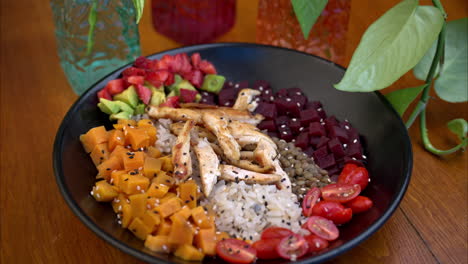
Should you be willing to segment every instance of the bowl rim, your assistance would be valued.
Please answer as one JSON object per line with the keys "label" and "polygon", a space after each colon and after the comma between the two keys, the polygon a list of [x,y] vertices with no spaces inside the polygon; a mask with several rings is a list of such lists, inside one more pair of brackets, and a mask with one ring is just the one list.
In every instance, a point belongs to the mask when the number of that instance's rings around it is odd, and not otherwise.
{"label": "bowl rim", "polygon": [[[79,97],[70,108],[63,119],[57,132],[54,142],[52,160],[53,158],[53,168],[57,185],[67,205],[80,220],[99,237],[113,246],[122,251],[141,260],[151,263],[171,263],[131,247],[122,242],[103,230],[90,219],[72,197],[64,181],[62,164],[60,155],[63,141],[63,135],[69,125],[71,117],[77,111],[82,99],[94,90],[94,88],[110,76],[130,66],[134,63],[132,61],[108,74],[96,82]],[[294,262],[298,264],[315,263],[320,263],[338,256],[348,251],[369,238],[373,234],[382,227],[383,224],[387,222],[398,207],[403,197],[407,190],[411,177],[413,165],[413,154],[411,141],[406,128],[401,118],[388,101],[378,90],[374,92],[381,101],[399,120],[399,124],[398,133],[402,133],[404,138],[403,143],[404,153],[406,153],[404,168],[404,180],[401,188],[395,196],[395,200],[391,202],[387,210],[373,223],[364,231],[354,238],[339,246],[319,255],[310,257]],[[235,42],[228,43],[216,43],[195,45],[176,48],[154,53],[144,57],[151,57],[171,53],[175,53],[194,52],[207,49],[226,47],[235,47],[266,48],[277,49],[309,56],[329,63],[343,70],[347,70],[342,66],[328,60],[314,55],[290,49],[275,46],[251,43]]]}

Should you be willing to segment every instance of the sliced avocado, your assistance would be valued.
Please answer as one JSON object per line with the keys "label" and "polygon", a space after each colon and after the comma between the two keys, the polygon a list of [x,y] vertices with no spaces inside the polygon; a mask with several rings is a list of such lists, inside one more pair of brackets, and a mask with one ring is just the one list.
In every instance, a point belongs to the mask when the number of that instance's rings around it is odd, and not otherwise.
{"label": "sliced avocado", "polygon": [[114,101],[115,103],[119,105],[120,109],[120,112],[126,112],[130,114],[131,116],[134,112],[134,108],[133,108],[129,105],[128,104],[121,101]]}
{"label": "sliced avocado", "polygon": [[131,119],[132,116],[133,115],[126,112],[120,112],[116,114],[111,114],[109,118],[111,121],[114,120],[123,119],[128,120],[126,119]]}
{"label": "sliced avocado", "polygon": [[200,102],[201,98],[202,100],[202,95],[201,97],[200,93],[198,93],[195,98],[195,102],[198,102],[196,103]]}
{"label": "sliced avocado", "polygon": [[178,93],[177,95],[175,91],[171,91],[169,94],[168,93],[166,97],[168,97],[166,98],[174,96],[178,96]]}
{"label": "sliced avocado", "polygon": [[102,98],[100,98],[100,102],[98,103],[98,107],[99,107],[101,111],[109,115],[118,113],[121,108],[120,107],[118,103],[115,102],[117,101],[112,101]]}
{"label": "sliced avocado", "polygon": [[203,83],[201,89],[209,92],[216,93],[216,94],[220,92],[220,91],[223,87],[225,81],[225,77],[220,75],[210,74],[206,75],[205,75]]}
{"label": "sliced avocado", "polygon": [[134,108],[137,106],[138,102],[138,96],[135,89],[133,85],[132,85],[122,92],[114,96],[114,100],[122,101],[122,102],[126,103],[132,107]]}
{"label": "sliced avocado", "polygon": [[185,89],[190,90],[197,91],[195,87],[188,81],[186,80],[181,81],[178,85],[177,85],[175,90],[178,96],[180,93],[180,89]]}
{"label": "sliced avocado", "polygon": [[137,115],[143,114],[145,113],[145,109],[146,105],[142,103],[138,105],[137,106],[135,109],[134,114]]}
{"label": "sliced avocado", "polygon": [[167,87],[168,91],[170,92],[176,89],[176,88],[179,84],[180,83],[185,80],[179,75],[177,74],[174,75],[174,80],[173,84]]}
{"label": "sliced avocado", "polygon": [[153,90],[150,104],[152,106],[158,106],[162,103],[166,101],[166,96],[164,92],[154,91]]}

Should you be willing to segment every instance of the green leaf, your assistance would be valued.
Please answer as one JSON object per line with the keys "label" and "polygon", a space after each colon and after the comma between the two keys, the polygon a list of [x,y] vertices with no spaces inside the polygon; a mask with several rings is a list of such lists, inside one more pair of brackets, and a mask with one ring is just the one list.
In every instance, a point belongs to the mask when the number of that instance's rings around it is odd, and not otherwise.
{"label": "green leaf", "polygon": [[339,90],[365,92],[379,90],[389,86],[418,63],[437,37],[444,23],[444,19],[440,10],[432,6],[418,6],[418,0],[405,0],[392,8],[370,26],[364,34],[359,45],[353,55],[350,65],[343,78],[335,87]]}
{"label": "green leaf", "polygon": [[309,33],[317,19],[320,15],[327,4],[329,0],[291,0],[292,5],[297,18],[299,23],[305,39],[308,39]]}
{"label": "green leaf", "polygon": [[136,23],[138,24],[141,18],[143,13],[144,5],[145,0],[133,0],[134,8],[135,6],[136,16]]}
{"label": "green leaf", "polygon": [[461,118],[456,119],[452,120],[451,121],[447,123],[448,128],[455,134],[463,141],[467,136],[468,130],[468,125],[467,121]]}
{"label": "green leaf", "polygon": [[420,86],[402,89],[394,91],[385,95],[387,99],[392,105],[397,112],[398,112],[401,117],[404,113],[408,107],[416,98],[427,85],[428,84],[425,84]]}
{"label": "green leaf", "polygon": [[93,35],[94,37],[94,31],[96,23],[97,17],[97,1],[95,0],[92,3],[89,13],[88,18],[89,28],[88,33],[87,46],[87,50],[86,54],[89,55],[91,54],[93,46],[94,46],[94,40]]}

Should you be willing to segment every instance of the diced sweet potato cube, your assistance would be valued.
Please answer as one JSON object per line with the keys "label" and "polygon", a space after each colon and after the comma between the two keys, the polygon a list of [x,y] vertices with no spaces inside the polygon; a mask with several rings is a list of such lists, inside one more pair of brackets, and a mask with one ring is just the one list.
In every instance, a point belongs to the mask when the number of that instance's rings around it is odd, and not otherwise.
{"label": "diced sweet potato cube", "polygon": [[132,212],[134,217],[142,217],[144,214],[147,208],[147,195],[143,193],[139,193],[141,194],[137,194],[131,195],[127,198],[130,200],[130,204],[132,208]]}
{"label": "diced sweet potato cube", "polygon": [[149,146],[150,139],[147,133],[145,128],[127,128],[126,131],[128,133],[125,134],[126,140],[131,146],[132,149],[137,150],[141,148],[145,148]]}
{"label": "diced sweet potato cube", "polygon": [[174,255],[184,260],[191,261],[199,261],[203,260],[204,256],[205,255],[190,244],[185,244],[183,245],[178,247],[174,253]]}
{"label": "diced sweet potato cube", "polygon": [[[170,192],[168,192],[164,197],[160,199],[160,204],[166,203],[169,200],[175,197],[176,197],[178,196],[174,193]],[[181,202],[181,201],[178,197],[179,202]]]}
{"label": "diced sweet potato cube", "polygon": [[163,162],[162,168],[164,171],[171,172],[173,171],[173,167],[172,160],[171,156],[165,156],[160,158]]}
{"label": "diced sweet potato cube", "polygon": [[157,176],[157,174],[161,169],[162,165],[162,161],[159,159],[154,158],[150,157],[146,157],[144,162],[143,171],[145,176],[150,179]]}
{"label": "diced sweet potato cube", "polygon": [[198,185],[193,181],[186,181],[188,182],[181,183],[179,186],[180,197],[184,204],[190,207],[191,208],[195,208],[197,205],[197,193]]}
{"label": "diced sweet potato cube", "polygon": [[159,171],[155,179],[154,177],[152,181],[154,183],[168,185],[166,186],[172,187],[175,183],[175,179],[171,176],[167,175],[164,171]]}
{"label": "diced sweet potato cube", "polygon": [[117,213],[122,211],[122,205],[123,203],[127,203],[127,198],[124,194],[120,193],[119,193],[117,197],[112,201],[112,207],[114,212]]}
{"label": "diced sweet potato cube", "polygon": [[143,168],[145,156],[143,152],[126,152],[124,156],[123,154],[123,162],[125,170],[129,171],[131,170],[135,170],[135,169],[139,170]]}
{"label": "diced sweet potato cube", "polygon": [[141,219],[146,226],[150,227],[151,231],[150,231],[151,233],[157,230],[158,227],[161,222],[161,218],[160,218],[159,214],[149,210],[146,210],[146,211],[142,217]]}
{"label": "diced sweet potato cube", "polygon": [[156,127],[152,126],[149,126],[145,127],[140,128],[144,130],[145,130],[147,135],[148,135],[149,139],[149,146],[150,146],[154,145],[157,139],[157,131]]}
{"label": "diced sweet potato cube", "polygon": [[162,154],[161,153],[156,147],[150,146],[147,149],[147,154],[149,157],[156,158],[160,158]]}
{"label": "diced sweet potato cube", "polygon": [[198,207],[192,209],[191,211],[191,215],[194,223],[198,226],[202,228],[210,228],[211,226],[210,220],[205,210],[202,206],[198,206]]}
{"label": "diced sweet potato cube", "polygon": [[116,170],[111,172],[110,183],[115,186],[119,186],[121,175],[126,174],[126,171],[122,170]]}
{"label": "diced sweet potato cube", "polygon": [[169,190],[169,186],[162,184],[160,184],[153,182],[148,189],[146,193],[149,196],[156,198],[162,198],[167,194]]}
{"label": "diced sweet potato cube", "polygon": [[162,220],[157,230],[157,235],[165,235],[165,236],[169,234],[171,229],[172,223],[168,220]]}
{"label": "diced sweet potato cube", "polygon": [[163,253],[170,253],[171,249],[171,248],[168,242],[168,236],[164,235],[158,235],[156,236],[148,235],[146,239],[144,244],[146,248],[150,249],[151,251]]}
{"label": "diced sweet potato cube", "polygon": [[125,202],[121,204],[122,207],[120,220],[123,228],[127,228],[130,224],[134,218],[134,217],[132,213],[132,208],[129,203]]}
{"label": "diced sweet potato cube", "polygon": [[183,206],[180,210],[171,216],[170,219],[174,221],[173,218],[180,216],[187,220],[191,215],[191,211],[189,207],[187,206]]}
{"label": "diced sweet potato cube", "polygon": [[114,198],[118,196],[118,193],[110,184],[103,180],[96,182],[94,187],[92,189],[92,194],[96,201],[101,202],[109,202],[113,200]]}
{"label": "diced sweet potato cube", "polygon": [[137,122],[136,120],[128,119],[120,119],[116,122],[119,124],[123,124],[129,126],[137,126]]}
{"label": "diced sweet potato cube", "polygon": [[89,153],[92,151],[97,144],[104,143],[108,141],[108,134],[104,126],[100,126],[98,127],[92,128],[85,134],[80,136],[80,140],[86,152]]}
{"label": "diced sweet potato cube", "polygon": [[216,241],[223,241],[221,240],[226,239],[230,238],[230,235],[226,232],[216,232]]}
{"label": "diced sweet potato cube", "polygon": [[112,151],[114,150],[116,146],[121,145],[119,146],[124,146],[125,142],[125,137],[123,132],[119,130],[115,129],[111,131],[109,131],[108,148],[111,152]]}
{"label": "diced sweet potato cube", "polygon": [[95,166],[97,166],[109,158],[109,153],[107,145],[107,143],[100,143],[95,146],[90,155],[91,158]]}
{"label": "diced sweet potato cube", "polygon": [[147,119],[142,119],[138,121],[137,122],[137,126],[140,127],[154,127],[154,123],[151,120]]}
{"label": "diced sweet potato cube", "polygon": [[146,191],[149,185],[149,179],[141,175],[132,175],[124,174],[129,176],[126,178],[122,178],[123,174],[121,177],[119,186],[122,191],[127,194],[134,194],[141,193]]}
{"label": "diced sweet potato cube", "polygon": [[114,149],[110,154],[109,158],[114,157],[118,158],[118,159],[120,163],[122,168],[124,167],[123,160],[124,154],[125,156],[127,152],[130,152],[126,148],[120,145],[117,145]]}
{"label": "diced sweet potato cube", "polygon": [[156,208],[156,207],[160,205],[160,199],[149,196],[146,197],[150,197],[147,200],[147,206],[148,210],[152,210]]}
{"label": "diced sweet potato cube", "polygon": [[151,228],[145,225],[142,220],[138,217],[135,217],[129,226],[128,229],[138,238],[144,241],[151,232]]}
{"label": "diced sweet potato cube", "polygon": [[165,218],[168,217],[181,209],[181,207],[179,199],[176,197],[172,197],[164,203],[162,203],[157,207],[155,209],[161,216],[161,217]]}
{"label": "diced sweet potato cube", "polygon": [[216,242],[217,244],[215,231],[214,227],[209,229],[200,229],[196,235],[195,234],[194,241],[195,245],[202,250],[204,254],[212,256],[216,255]]}
{"label": "diced sweet potato cube", "polygon": [[179,215],[175,215],[172,219],[172,225],[171,230],[169,234],[169,243],[172,244],[180,245],[187,244],[192,244],[193,240],[193,231],[192,227],[186,219]]}
{"label": "diced sweet potato cube", "polygon": [[121,165],[117,157],[108,157],[110,158],[106,160],[97,166],[98,173],[102,176],[107,180],[109,180],[111,175],[111,172],[115,170],[119,170],[121,169]]}

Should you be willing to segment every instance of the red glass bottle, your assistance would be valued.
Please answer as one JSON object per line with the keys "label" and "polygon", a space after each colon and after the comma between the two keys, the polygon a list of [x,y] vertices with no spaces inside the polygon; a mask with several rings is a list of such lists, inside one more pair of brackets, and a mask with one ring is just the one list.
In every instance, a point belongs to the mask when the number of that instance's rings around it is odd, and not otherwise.
{"label": "red glass bottle", "polygon": [[187,45],[211,42],[231,29],[235,23],[236,5],[236,0],[152,0],[152,19],[155,30],[164,35],[180,43]]}

